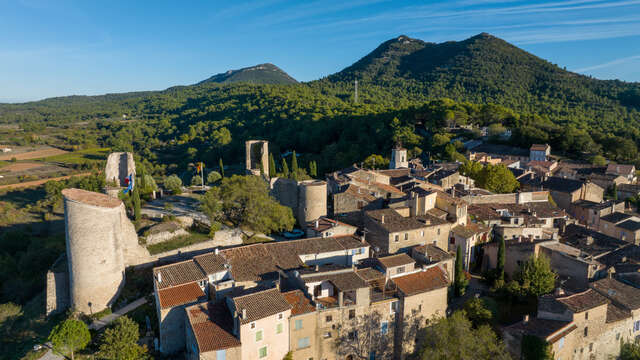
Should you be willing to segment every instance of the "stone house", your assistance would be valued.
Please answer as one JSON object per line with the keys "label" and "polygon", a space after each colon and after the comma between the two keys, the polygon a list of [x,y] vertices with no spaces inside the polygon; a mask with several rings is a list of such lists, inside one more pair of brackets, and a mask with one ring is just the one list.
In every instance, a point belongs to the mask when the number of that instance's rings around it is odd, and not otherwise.
{"label": "stone house", "polygon": [[242,360],[241,343],[239,339],[233,334],[233,319],[225,301],[221,302],[208,302],[196,304],[186,308],[186,347],[185,351],[187,360],[217,360],[221,359],[230,360]]}
{"label": "stone house", "polygon": [[611,163],[607,165],[606,174],[611,174],[625,177],[629,183],[635,183],[637,179],[636,176],[636,169],[634,165],[617,164]]}
{"label": "stone house", "polygon": [[534,191],[542,189],[549,191],[551,196],[557,205],[563,210],[570,211],[572,203],[582,200],[587,200],[598,203],[602,202],[604,193],[604,189],[593,183],[553,176],[545,178],[536,178],[530,179],[526,178],[520,179],[521,187],[523,191]]}
{"label": "stone house", "polygon": [[[539,244],[542,240],[532,240],[534,241],[516,239],[518,240],[505,240],[505,264],[504,268],[505,274],[508,278],[512,279],[516,273],[520,270],[521,265],[533,256],[537,256],[539,252]],[[498,245],[497,240],[483,245],[483,253],[482,266],[484,270],[494,269],[497,265],[497,253]]]}
{"label": "stone house", "polygon": [[621,212],[614,212],[610,214],[602,217],[601,216],[598,230],[603,233],[612,237],[638,245],[640,242],[640,217]]}
{"label": "stone house", "polygon": [[455,257],[448,252],[431,244],[426,244],[412,248],[411,253],[412,258],[416,260],[417,264],[426,266],[437,265],[446,271],[450,283],[455,277],[455,266],[454,268]]}
{"label": "stone house", "polygon": [[618,355],[620,347],[620,339],[630,339],[632,321],[630,313],[617,305],[597,291],[591,288],[581,292],[570,295],[559,294],[542,296],[539,300],[537,318],[530,320],[526,318],[520,322],[505,328],[504,333],[505,342],[509,351],[516,356],[520,356],[522,342],[525,336],[532,336],[540,338],[550,345],[556,359],[607,359]]}
{"label": "stone house", "polygon": [[622,184],[617,187],[617,193],[618,199],[623,200],[625,200],[631,197],[634,197],[640,194],[640,185],[636,184]]}
{"label": "stone house", "polygon": [[600,218],[615,212],[623,212],[625,209],[624,201],[618,201],[610,200],[599,203],[587,200],[580,200],[571,204],[571,208],[568,212],[582,224],[592,228],[597,229],[600,227]]}
{"label": "stone house", "polygon": [[408,255],[404,253],[399,254],[386,256],[377,258],[378,265],[382,272],[385,274],[386,278],[391,278],[402,275],[406,273],[410,273],[414,271],[415,261]]}
{"label": "stone house", "polygon": [[486,243],[490,240],[490,228],[481,224],[471,223],[471,222],[465,225],[457,225],[451,228],[448,248],[450,252],[456,252],[459,246],[461,249],[463,260],[463,266],[465,270],[470,270],[472,263],[482,259],[477,259],[479,252],[479,245]]}
{"label": "stone house", "polygon": [[546,161],[548,158],[550,154],[551,148],[548,144],[534,144],[530,147],[529,152],[529,160],[532,161]]}
{"label": "stone house", "polygon": [[287,301],[291,306],[291,315],[289,319],[289,342],[294,360],[307,360],[313,358],[320,358],[320,350],[318,345],[321,340],[317,333],[317,319],[316,308],[301,290],[297,289],[286,292],[282,294]]}
{"label": "stone house", "polygon": [[441,247],[446,247],[446,240],[452,225],[447,221],[434,216],[428,213],[420,216],[410,216],[408,208],[398,210],[389,208],[365,212],[364,221],[364,226],[367,231],[367,239],[377,250],[378,254],[393,254],[399,252],[408,252],[411,247],[429,243]]}
{"label": "stone house", "polygon": [[267,360],[281,360],[289,351],[289,320],[291,313],[291,306],[277,287],[240,296],[226,298],[227,305],[233,317],[233,333],[241,343],[242,360],[262,359]]}
{"label": "stone house", "polygon": [[330,207],[334,216],[338,216],[340,214],[346,214],[359,212],[365,210],[381,209],[384,205],[384,199],[374,196],[376,193],[352,184],[348,184],[343,191],[332,193],[331,198]]}
{"label": "stone house", "polygon": [[357,227],[335,220],[325,217],[321,217],[314,221],[308,223],[306,227],[306,233],[307,237],[311,238],[318,237],[327,237],[349,235],[353,235],[357,232]]}
{"label": "stone house", "polygon": [[160,352],[167,354],[178,352],[185,347],[185,336],[175,336],[175,334],[185,334],[185,307],[207,300],[207,275],[193,261],[190,260],[154,268],[153,272],[154,278],[154,290],[156,309],[159,325]]}

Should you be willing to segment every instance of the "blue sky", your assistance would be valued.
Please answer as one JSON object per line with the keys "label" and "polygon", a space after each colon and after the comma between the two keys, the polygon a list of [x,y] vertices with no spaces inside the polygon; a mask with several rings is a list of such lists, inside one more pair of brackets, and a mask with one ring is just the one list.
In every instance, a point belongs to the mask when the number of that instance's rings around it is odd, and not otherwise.
{"label": "blue sky", "polygon": [[402,34],[432,42],[464,39],[482,32],[488,32],[567,69],[605,79],[640,81],[640,0],[584,0],[548,1],[470,0],[437,1],[369,0],[319,0],[297,1],[270,0],[248,1],[82,1],[0,0],[0,102],[28,101],[54,96],[163,89],[174,85],[191,84],[223,71],[268,62],[278,65],[298,80],[308,81],[336,72],[356,61],[384,41]]}

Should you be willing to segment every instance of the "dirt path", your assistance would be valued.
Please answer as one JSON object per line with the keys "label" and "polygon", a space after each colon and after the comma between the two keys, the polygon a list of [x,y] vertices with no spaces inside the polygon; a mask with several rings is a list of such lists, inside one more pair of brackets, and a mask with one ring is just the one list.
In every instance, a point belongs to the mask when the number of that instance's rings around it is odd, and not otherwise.
{"label": "dirt path", "polygon": [[24,160],[41,158],[53,156],[62,154],[67,153],[67,151],[55,148],[49,148],[33,151],[21,153],[7,153],[0,156],[0,160],[11,160],[12,158],[16,158],[16,160]]}
{"label": "dirt path", "polygon": [[81,173],[65,176],[38,180],[20,183],[4,185],[0,186],[0,190],[9,189],[14,189],[26,187],[38,186],[44,184],[49,181],[56,181],[65,180],[75,176],[87,176],[93,174],[90,172]]}

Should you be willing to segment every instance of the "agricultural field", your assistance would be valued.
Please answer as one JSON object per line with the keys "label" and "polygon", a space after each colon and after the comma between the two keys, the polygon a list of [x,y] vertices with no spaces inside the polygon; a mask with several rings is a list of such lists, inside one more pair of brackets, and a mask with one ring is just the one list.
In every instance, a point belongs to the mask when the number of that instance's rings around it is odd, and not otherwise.
{"label": "agricultural field", "polygon": [[0,160],[9,161],[13,159],[18,160],[28,160],[48,157],[62,154],[67,153],[67,151],[52,147],[46,146],[31,146],[27,147],[12,147],[12,151],[7,153],[0,154]]}

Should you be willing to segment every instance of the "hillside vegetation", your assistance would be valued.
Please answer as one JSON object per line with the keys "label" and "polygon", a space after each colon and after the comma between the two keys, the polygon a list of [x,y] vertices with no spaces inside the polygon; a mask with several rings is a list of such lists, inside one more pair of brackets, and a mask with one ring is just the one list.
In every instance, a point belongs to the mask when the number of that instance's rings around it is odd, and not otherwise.
{"label": "hillside vegetation", "polygon": [[[637,162],[637,146],[640,142],[640,84],[598,80],[569,72],[488,34],[482,34],[463,41],[434,44],[402,36],[385,42],[372,52],[344,70],[328,77],[307,83],[277,84],[225,83],[224,76],[218,75],[197,85],[170,88],[165,91],[106,95],[102,97],[77,97],[57,98],[23,104],[0,105],[0,123],[19,124],[24,131],[7,135],[8,142],[35,141],[26,135],[52,128],[65,130],[61,134],[36,141],[57,142],[82,147],[106,146],[118,150],[132,150],[151,163],[161,158],[169,171],[180,171],[189,161],[204,160],[211,164],[223,157],[228,165],[243,158],[245,139],[262,138],[270,140],[273,153],[296,149],[304,161],[317,160],[320,173],[361,161],[372,153],[387,154],[394,142],[402,142],[416,154],[422,149],[441,155],[448,139],[444,126],[470,124],[481,126],[500,124],[513,130],[512,143],[524,146],[533,143],[550,143],[556,151],[574,157],[587,159],[598,153],[620,162]],[[357,78],[360,83],[359,103],[354,105],[353,82]],[[224,74],[228,79],[246,72]]]}

